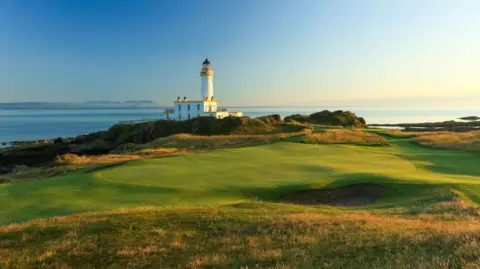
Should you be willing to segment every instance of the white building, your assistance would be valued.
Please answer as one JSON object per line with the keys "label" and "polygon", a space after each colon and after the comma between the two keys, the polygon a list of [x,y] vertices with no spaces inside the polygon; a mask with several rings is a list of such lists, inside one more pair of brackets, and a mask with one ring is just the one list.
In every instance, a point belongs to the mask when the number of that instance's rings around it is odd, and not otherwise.
{"label": "white building", "polygon": [[242,112],[229,112],[225,109],[219,109],[216,101],[213,95],[213,71],[209,60],[205,58],[200,75],[201,77],[201,91],[200,100],[196,101],[190,101],[185,96],[182,100],[179,96],[174,103],[173,114],[173,120],[185,120],[197,117],[203,117],[205,116],[218,118],[222,118],[230,116],[234,116],[238,117],[242,116]]}

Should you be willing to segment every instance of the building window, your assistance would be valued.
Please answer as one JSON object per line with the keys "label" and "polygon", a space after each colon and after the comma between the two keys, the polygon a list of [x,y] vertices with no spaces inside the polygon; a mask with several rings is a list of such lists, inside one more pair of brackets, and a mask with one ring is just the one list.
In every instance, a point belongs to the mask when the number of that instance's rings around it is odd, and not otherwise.
{"label": "building window", "polygon": [[178,109],[180,112],[181,108],[181,105],[178,105]]}
{"label": "building window", "polygon": [[187,105],[187,110],[190,111],[190,104]]}
{"label": "building window", "polygon": [[200,110],[200,104],[197,104],[197,110]]}

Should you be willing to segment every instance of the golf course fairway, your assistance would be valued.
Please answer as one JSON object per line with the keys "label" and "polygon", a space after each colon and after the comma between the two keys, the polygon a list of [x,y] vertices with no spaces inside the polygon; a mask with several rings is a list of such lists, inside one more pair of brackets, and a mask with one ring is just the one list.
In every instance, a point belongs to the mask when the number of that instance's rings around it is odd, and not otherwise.
{"label": "golf course fairway", "polygon": [[412,202],[439,198],[439,190],[456,192],[474,203],[480,203],[480,155],[476,153],[430,149],[412,144],[409,139],[392,139],[391,146],[375,147],[348,145],[314,145],[290,142],[281,142],[261,146],[219,150],[205,153],[164,158],[138,160],[96,169],[87,169],[55,177],[0,185],[0,221],[2,225],[48,217],[93,211],[100,211],[143,206],[209,206],[235,204],[242,202],[278,202],[283,195],[297,191],[315,188],[334,187],[358,183],[376,183],[385,186],[385,193],[374,203],[363,209],[377,211],[410,206]]}

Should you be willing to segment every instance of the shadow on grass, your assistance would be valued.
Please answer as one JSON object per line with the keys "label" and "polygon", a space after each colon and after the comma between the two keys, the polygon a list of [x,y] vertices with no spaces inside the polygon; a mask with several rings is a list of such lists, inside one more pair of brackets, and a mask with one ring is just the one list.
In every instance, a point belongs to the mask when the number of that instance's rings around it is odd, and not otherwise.
{"label": "shadow on grass", "polygon": [[122,162],[110,164],[100,165],[92,168],[88,168],[82,171],[85,173],[92,173],[105,170],[108,169],[118,167],[124,165],[130,161],[124,161]]}
{"label": "shadow on grass", "polygon": [[[450,201],[454,199],[454,190],[458,190],[457,184],[434,184],[414,183],[406,181],[400,181],[396,178],[392,178],[373,174],[362,173],[350,174],[334,177],[334,181],[326,184],[323,189],[333,189],[361,183],[382,185],[385,189],[381,196],[373,203],[363,208],[378,209],[385,209],[399,207],[403,207],[408,208],[414,206],[423,206],[444,201]],[[315,189],[319,189],[319,185],[314,183],[304,184],[291,184],[287,183],[283,184],[270,187],[256,188],[218,189],[211,190],[217,195],[219,194],[227,196],[232,195],[240,195],[246,199],[263,201],[268,202],[279,202],[282,196],[296,192]],[[242,207],[241,202],[235,207]]]}
{"label": "shadow on grass", "polygon": [[480,176],[480,169],[477,167],[480,162],[480,154],[470,152],[466,152],[444,149],[434,149],[429,147],[418,145],[406,139],[406,140],[397,141],[396,143],[399,147],[400,153],[395,155],[412,163],[416,166],[436,173],[457,175],[474,176]]}

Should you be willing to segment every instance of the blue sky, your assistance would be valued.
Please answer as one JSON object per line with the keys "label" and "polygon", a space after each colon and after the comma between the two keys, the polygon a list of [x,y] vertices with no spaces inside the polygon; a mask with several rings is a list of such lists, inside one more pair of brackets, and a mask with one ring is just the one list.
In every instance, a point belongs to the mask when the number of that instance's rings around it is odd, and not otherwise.
{"label": "blue sky", "polygon": [[181,0],[171,1],[106,1],[2,0],[0,4],[0,101],[41,101],[80,102],[92,100],[152,100],[167,106],[179,95],[195,99],[200,95],[200,66],[205,56],[210,58],[215,72],[214,83],[215,97],[223,105],[341,105],[410,106],[479,106],[480,96],[480,1],[404,0],[327,1],[317,0],[248,0],[240,1],[218,0],[192,1]]}

